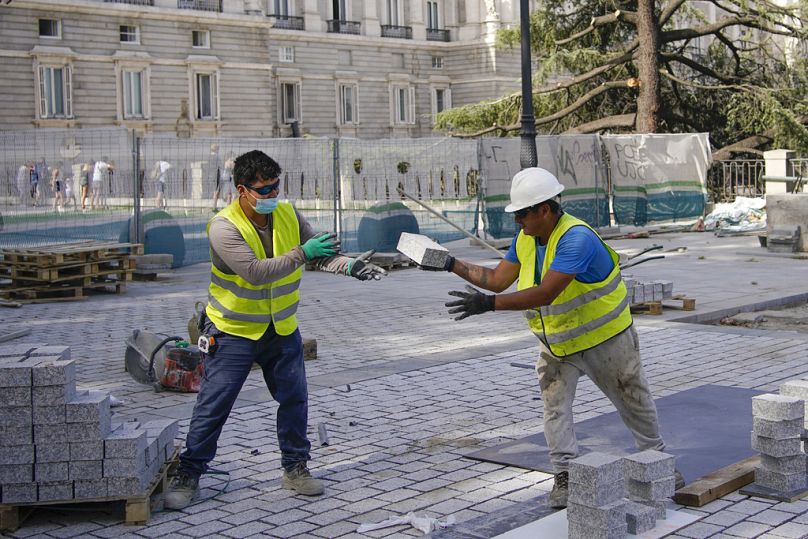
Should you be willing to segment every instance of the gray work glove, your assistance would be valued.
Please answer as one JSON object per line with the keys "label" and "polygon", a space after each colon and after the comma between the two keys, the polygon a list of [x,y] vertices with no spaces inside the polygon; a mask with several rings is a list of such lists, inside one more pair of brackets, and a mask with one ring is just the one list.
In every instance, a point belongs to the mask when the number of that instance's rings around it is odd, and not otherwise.
{"label": "gray work glove", "polygon": [[454,265],[455,261],[455,257],[448,255],[446,261],[442,267],[438,267],[419,265],[418,266],[421,270],[428,271],[451,271]]}
{"label": "gray work glove", "polygon": [[371,249],[349,262],[348,275],[362,281],[371,280],[378,280],[387,275],[387,271],[369,261],[375,252],[375,249]]}
{"label": "gray work glove", "polygon": [[445,303],[445,307],[451,307],[448,312],[452,314],[462,313],[454,318],[457,322],[469,316],[495,310],[495,295],[485,294],[471,286],[466,285],[466,292],[458,291],[450,291],[448,294],[462,299]]}

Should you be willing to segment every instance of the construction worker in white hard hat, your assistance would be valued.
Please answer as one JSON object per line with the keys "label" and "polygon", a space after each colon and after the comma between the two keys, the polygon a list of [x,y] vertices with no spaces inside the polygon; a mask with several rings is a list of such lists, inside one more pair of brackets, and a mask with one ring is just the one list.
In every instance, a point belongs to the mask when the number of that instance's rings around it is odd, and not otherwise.
{"label": "construction worker in white hard hat", "polygon": [[[474,285],[498,294],[486,294],[468,285],[465,291],[448,292],[459,299],[445,304],[458,320],[489,311],[524,310],[530,329],[539,337],[541,352],[536,367],[544,405],[544,429],[554,473],[554,484],[548,503],[553,508],[567,507],[568,462],[578,456],[578,447],[573,428],[572,407],[580,374],[586,374],[613,403],[633,436],[639,450],[663,450],[665,445],[659,433],[657,411],[641,364],[638,340],[616,254],[587,223],[562,211],[556,198],[565,188],[552,173],[541,168],[526,168],[513,177],[509,204],[504,211],[513,214],[520,229],[504,259],[493,270],[450,257],[442,269],[452,272]],[[514,281],[518,283],[516,292],[502,294]],[[684,480],[677,471],[677,488],[683,487]]]}

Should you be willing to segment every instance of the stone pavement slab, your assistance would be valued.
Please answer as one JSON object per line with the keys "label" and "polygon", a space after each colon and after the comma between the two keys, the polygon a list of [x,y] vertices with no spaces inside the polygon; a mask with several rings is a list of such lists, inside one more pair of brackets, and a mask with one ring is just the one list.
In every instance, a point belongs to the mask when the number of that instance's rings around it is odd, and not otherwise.
{"label": "stone pavement slab", "polygon": [[[412,510],[442,519],[453,513],[460,523],[451,531],[481,538],[510,525],[512,513],[537,516],[553,480],[546,474],[464,459],[464,453],[542,431],[542,405],[534,371],[510,364],[533,365],[538,348],[520,313],[489,313],[456,323],[446,312],[447,291],[461,289],[464,283],[454,275],[410,269],[395,270],[381,282],[362,283],[346,277],[304,271],[299,317],[302,335],[318,340],[318,359],[307,363],[310,392],[309,436],[313,443],[311,470],[326,482],[326,495],[317,499],[298,497],[280,487],[280,466],[275,429],[276,404],[270,399],[258,369],[252,372],[223,434],[214,467],[231,472],[231,481],[225,494],[216,494],[226,483],[220,475],[203,477],[203,502],[183,511],[158,513],[145,527],[123,528],[120,509],[86,515],[48,510],[37,511],[15,536],[249,537],[413,537],[419,533],[402,527],[357,535],[357,525]],[[179,418],[183,440],[195,395],[155,392],[132,381],[123,370],[124,338],[134,329],[183,335],[195,301],[205,299],[209,268],[201,264],[177,270],[153,282],[133,283],[124,296],[96,296],[85,302],[30,305],[0,313],[9,331],[30,327],[33,333],[19,342],[71,346],[79,389],[108,391],[126,403],[114,409],[114,421]],[[706,383],[775,391],[786,380],[808,376],[806,335],[672,322],[690,313],[666,310],[660,317],[636,316],[647,375],[657,397]],[[675,292],[697,297],[697,315],[800,294],[808,275],[808,261],[749,256],[757,241],[755,237],[717,238],[709,234],[665,234],[647,239],[609,242],[629,253],[658,241],[668,249],[684,246],[688,250],[631,269],[639,280],[672,280]],[[808,502],[784,504],[731,494],[703,508],[686,510],[705,514],[705,520],[678,531],[678,537],[745,536],[759,532],[787,538],[808,534]],[[578,420],[614,411],[612,406],[590,381],[581,379],[574,408]],[[454,256],[493,266],[498,262],[485,250],[457,242],[447,245]],[[331,445],[318,445],[316,425],[326,424]]]}

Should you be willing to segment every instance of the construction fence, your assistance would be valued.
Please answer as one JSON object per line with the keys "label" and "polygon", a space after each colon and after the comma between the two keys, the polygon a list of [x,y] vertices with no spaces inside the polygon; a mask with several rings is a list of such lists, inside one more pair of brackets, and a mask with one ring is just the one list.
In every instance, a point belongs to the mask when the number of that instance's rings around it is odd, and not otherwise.
{"label": "construction fence", "polygon": [[[102,129],[32,130],[0,132],[0,247],[27,247],[85,240],[144,241],[147,253],[171,253],[176,267],[210,260],[205,227],[212,216],[237,196],[232,180],[233,161],[238,155],[257,148],[273,157],[283,167],[280,198],[291,202],[316,230],[337,230],[346,253],[368,250],[393,251],[401,231],[422,233],[442,242],[463,238],[463,234],[399,192],[405,192],[466,231],[484,238],[510,238],[518,231],[511,215],[504,212],[509,196],[511,178],[519,169],[520,140],[507,138],[479,139],[436,138],[375,140],[337,139],[194,138],[184,139],[166,135],[139,135],[122,128]],[[597,227],[613,224],[643,225],[649,222],[691,219],[703,215],[710,156],[707,134],[606,136],[582,135],[536,137],[540,165],[554,173],[565,186],[561,204],[568,211]]]}

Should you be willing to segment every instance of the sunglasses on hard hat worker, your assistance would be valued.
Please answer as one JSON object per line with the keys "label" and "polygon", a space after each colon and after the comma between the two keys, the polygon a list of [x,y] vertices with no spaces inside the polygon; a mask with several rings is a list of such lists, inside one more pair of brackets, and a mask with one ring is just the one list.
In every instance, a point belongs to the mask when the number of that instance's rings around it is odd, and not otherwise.
{"label": "sunglasses on hard hat worker", "polygon": [[254,191],[262,196],[266,196],[274,191],[279,189],[280,181],[276,181],[275,183],[261,187],[257,188],[247,184],[244,184],[246,188]]}
{"label": "sunglasses on hard hat worker", "polygon": [[516,217],[521,219],[526,217],[530,211],[537,207],[535,206],[529,206],[529,207],[518,210],[514,212],[515,217]]}

